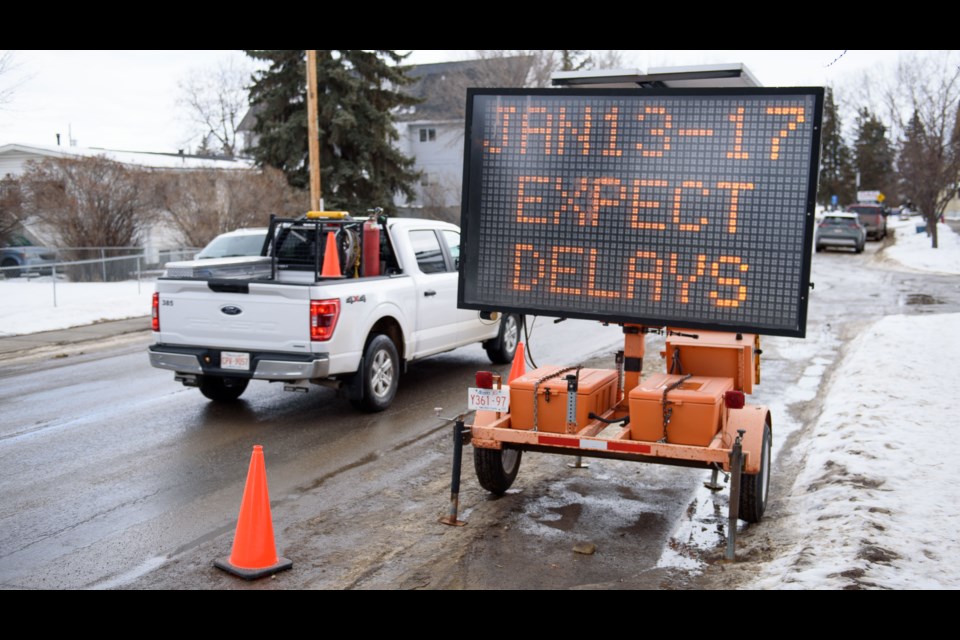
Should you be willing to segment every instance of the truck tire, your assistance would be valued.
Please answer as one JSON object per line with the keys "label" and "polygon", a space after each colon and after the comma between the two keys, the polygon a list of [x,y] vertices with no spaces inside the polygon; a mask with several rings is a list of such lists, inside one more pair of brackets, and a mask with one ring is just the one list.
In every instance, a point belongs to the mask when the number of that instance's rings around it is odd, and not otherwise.
{"label": "truck tire", "polygon": [[[9,269],[2,272],[7,278],[18,278],[21,274],[21,269]],[[20,264],[15,260],[11,258],[8,258],[3,261],[1,266],[6,267],[16,267]]]}
{"label": "truck tire", "polygon": [[771,427],[768,421],[764,426],[760,457],[760,469],[758,473],[752,475],[742,474],[741,479],[741,484],[739,514],[739,519],[749,523],[756,523],[760,521],[764,513],[767,502],[771,464],[771,446],[772,440]]}
{"label": "truck tire", "polygon": [[522,451],[514,449],[496,449],[474,448],[474,462],[479,484],[488,491],[497,495],[504,495],[516,478],[522,457]]}
{"label": "truck tire", "polygon": [[521,315],[513,314],[504,314],[501,320],[499,332],[497,337],[484,345],[489,358],[493,364],[508,364],[512,363],[519,342],[522,323]]}
{"label": "truck tire", "polygon": [[205,375],[200,377],[199,384],[199,388],[202,394],[209,399],[215,402],[224,403],[228,403],[236,401],[243,393],[247,387],[249,380],[245,378],[224,377]]}
{"label": "truck tire", "polygon": [[353,377],[350,382],[349,396],[352,404],[359,409],[369,412],[379,412],[388,408],[396,395],[400,371],[398,353],[394,342],[386,334],[374,334],[368,342],[361,360],[360,369]]}

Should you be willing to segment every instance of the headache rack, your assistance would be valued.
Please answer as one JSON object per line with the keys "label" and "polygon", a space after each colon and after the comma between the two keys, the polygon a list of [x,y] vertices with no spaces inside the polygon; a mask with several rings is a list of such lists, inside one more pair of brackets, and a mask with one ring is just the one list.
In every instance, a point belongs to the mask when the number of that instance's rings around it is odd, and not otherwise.
{"label": "headache rack", "polygon": [[[270,278],[276,280],[281,273],[298,272],[310,274],[312,281],[340,278],[354,278],[379,275],[397,267],[395,255],[386,230],[387,216],[378,208],[366,219],[351,218],[347,212],[310,212],[300,218],[285,218],[271,215],[263,253],[271,258]],[[332,245],[337,251],[335,264],[339,269],[332,269],[330,261],[325,262],[327,252]]]}

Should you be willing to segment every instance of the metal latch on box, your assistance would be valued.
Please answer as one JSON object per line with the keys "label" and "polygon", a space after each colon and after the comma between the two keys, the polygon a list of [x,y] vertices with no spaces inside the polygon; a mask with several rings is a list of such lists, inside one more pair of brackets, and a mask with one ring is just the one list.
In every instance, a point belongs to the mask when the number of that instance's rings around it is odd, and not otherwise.
{"label": "metal latch on box", "polygon": [[[533,431],[538,431],[538,412],[539,396],[538,394],[541,383],[561,375],[570,371],[576,371],[575,379],[579,379],[579,370],[584,367],[581,365],[576,365],[559,369],[536,380],[533,387]],[[570,413],[569,402],[570,394],[568,391],[568,426]],[[575,410],[576,394],[572,394],[574,397],[574,407],[573,414],[575,423]],[[549,393],[549,387],[544,391]]]}

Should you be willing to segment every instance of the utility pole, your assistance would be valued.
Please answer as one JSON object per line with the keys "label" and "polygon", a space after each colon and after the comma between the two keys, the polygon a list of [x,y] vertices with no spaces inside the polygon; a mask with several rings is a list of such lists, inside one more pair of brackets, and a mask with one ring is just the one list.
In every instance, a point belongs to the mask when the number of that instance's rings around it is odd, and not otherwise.
{"label": "utility pole", "polygon": [[320,157],[318,124],[317,73],[316,50],[307,50],[307,83],[308,87],[307,96],[310,190],[310,210],[320,212],[322,204],[320,168]]}

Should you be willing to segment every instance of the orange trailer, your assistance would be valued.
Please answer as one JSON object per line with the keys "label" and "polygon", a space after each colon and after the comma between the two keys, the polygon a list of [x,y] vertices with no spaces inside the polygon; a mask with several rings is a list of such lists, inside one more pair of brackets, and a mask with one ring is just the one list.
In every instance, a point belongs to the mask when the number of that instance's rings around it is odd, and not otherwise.
{"label": "orange trailer", "polygon": [[[759,522],[766,507],[771,466],[772,419],[766,407],[747,404],[746,397],[759,382],[759,334],[805,337],[823,102],[823,88],[760,88],[741,64],[645,74],[596,73],[560,79],[569,89],[468,89],[457,307],[491,315],[495,312],[598,320],[623,327],[624,345],[610,369],[593,369],[569,363],[540,367],[509,381],[509,410],[479,410],[470,426],[459,420],[454,440],[460,448],[464,435],[473,444],[475,468],[482,487],[502,495],[516,479],[524,450],[712,469],[711,489],[721,472],[731,474],[727,558],[733,559],[737,519]],[[664,372],[641,377],[646,335],[665,332]],[[444,522],[456,523],[460,452],[455,450],[451,510]],[[496,376],[478,373],[478,387],[493,387]]]}
{"label": "orange trailer", "polygon": [[[658,463],[714,470],[713,487],[720,471],[731,474],[730,527],[728,555],[731,559],[737,518],[752,523],[760,521],[766,507],[769,483],[772,434],[771,416],[766,407],[745,404],[745,396],[759,379],[759,339],[757,335],[668,329],[664,354],[668,372],[639,379],[639,365],[643,357],[643,338],[651,328],[624,324],[627,348],[616,356],[617,368],[606,370],[552,366],[539,367],[513,380],[509,386],[510,412],[477,411],[473,423],[464,431],[474,448],[474,464],[480,485],[489,491],[502,496],[517,478],[523,451]],[[497,381],[496,376],[482,375],[477,378]],[[446,521],[456,521],[455,511]],[[635,363],[626,371],[623,363]]]}

